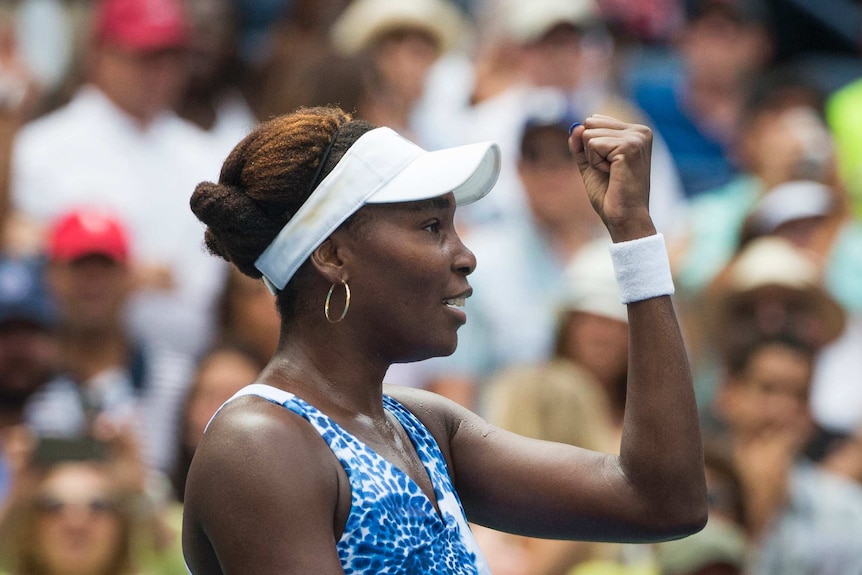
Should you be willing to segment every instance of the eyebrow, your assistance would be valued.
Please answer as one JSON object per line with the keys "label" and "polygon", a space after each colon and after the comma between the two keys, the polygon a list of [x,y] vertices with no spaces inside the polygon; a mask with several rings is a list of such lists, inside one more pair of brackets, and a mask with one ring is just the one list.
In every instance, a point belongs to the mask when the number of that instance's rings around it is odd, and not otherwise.
{"label": "eyebrow", "polygon": [[442,196],[429,199],[409,202],[405,202],[404,205],[412,212],[421,211],[431,208],[436,209],[447,209],[451,207],[452,203],[451,199],[447,196]]}

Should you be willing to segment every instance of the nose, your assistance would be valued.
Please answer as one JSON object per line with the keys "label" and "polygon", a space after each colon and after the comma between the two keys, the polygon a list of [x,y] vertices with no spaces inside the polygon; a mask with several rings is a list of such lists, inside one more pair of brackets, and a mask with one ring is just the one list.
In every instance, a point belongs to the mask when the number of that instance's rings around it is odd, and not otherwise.
{"label": "nose", "polygon": [[456,254],[453,260],[453,270],[460,274],[466,276],[470,274],[475,270],[477,263],[476,258],[472,251],[466,247],[459,237],[456,236]]}

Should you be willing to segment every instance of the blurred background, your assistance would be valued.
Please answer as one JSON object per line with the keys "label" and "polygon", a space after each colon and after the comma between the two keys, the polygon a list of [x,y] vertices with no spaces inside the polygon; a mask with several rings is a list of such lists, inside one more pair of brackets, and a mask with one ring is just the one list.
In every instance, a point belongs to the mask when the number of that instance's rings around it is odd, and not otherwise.
{"label": "blurred background", "polygon": [[493,194],[456,214],[459,232],[479,261],[457,351],[449,357],[392,366],[386,382],[432,389],[474,409],[497,425],[531,436],[609,452],[618,451],[626,396],[627,315],[619,299],[607,248],[610,239],[588,202],[567,143],[569,125],[593,114],[611,115],[653,129],[650,211],[669,248],[676,289],[674,301],[688,347],[702,420],[711,511],[706,530],[680,541],[651,545],[540,541],[473,526],[496,575],[862,574],[862,1],[846,0],[0,0],[0,573],[11,575],[184,574],[179,534],[186,471],[209,418],[235,391],[252,382],[277,347],[279,324],[272,297],[263,285],[205,253],[202,227],[187,205],[197,182],[217,179],[224,158],[256,124],[304,106],[336,105],[377,125],[387,125],[430,150],[491,139],[501,145],[504,166]]}

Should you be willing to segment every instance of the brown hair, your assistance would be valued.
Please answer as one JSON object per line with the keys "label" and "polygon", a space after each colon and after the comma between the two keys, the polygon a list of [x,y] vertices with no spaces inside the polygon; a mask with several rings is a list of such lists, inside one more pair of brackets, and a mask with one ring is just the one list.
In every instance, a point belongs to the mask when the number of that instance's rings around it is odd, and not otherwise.
{"label": "brown hair", "polygon": [[[207,227],[204,240],[209,252],[232,263],[243,273],[254,278],[260,278],[262,274],[253,264],[310,195],[314,184],[331,171],[347,150],[359,137],[375,126],[355,119],[338,107],[301,108],[290,114],[274,118],[260,124],[233,149],[223,164],[218,183],[204,182],[197,185],[190,201],[192,211]],[[285,289],[279,297],[279,308],[284,318],[292,309],[296,298],[293,290]]]}

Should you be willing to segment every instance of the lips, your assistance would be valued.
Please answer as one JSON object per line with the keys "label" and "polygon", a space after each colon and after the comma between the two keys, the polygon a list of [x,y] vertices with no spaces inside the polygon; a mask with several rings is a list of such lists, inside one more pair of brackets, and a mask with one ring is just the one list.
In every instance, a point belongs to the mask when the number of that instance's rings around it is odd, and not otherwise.
{"label": "lips", "polygon": [[466,301],[472,294],[472,288],[468,288],[463,291],[452,296],[447,297],[442,300],[442,303],[446,306],[450,308],[461,308],[466,305]]}

